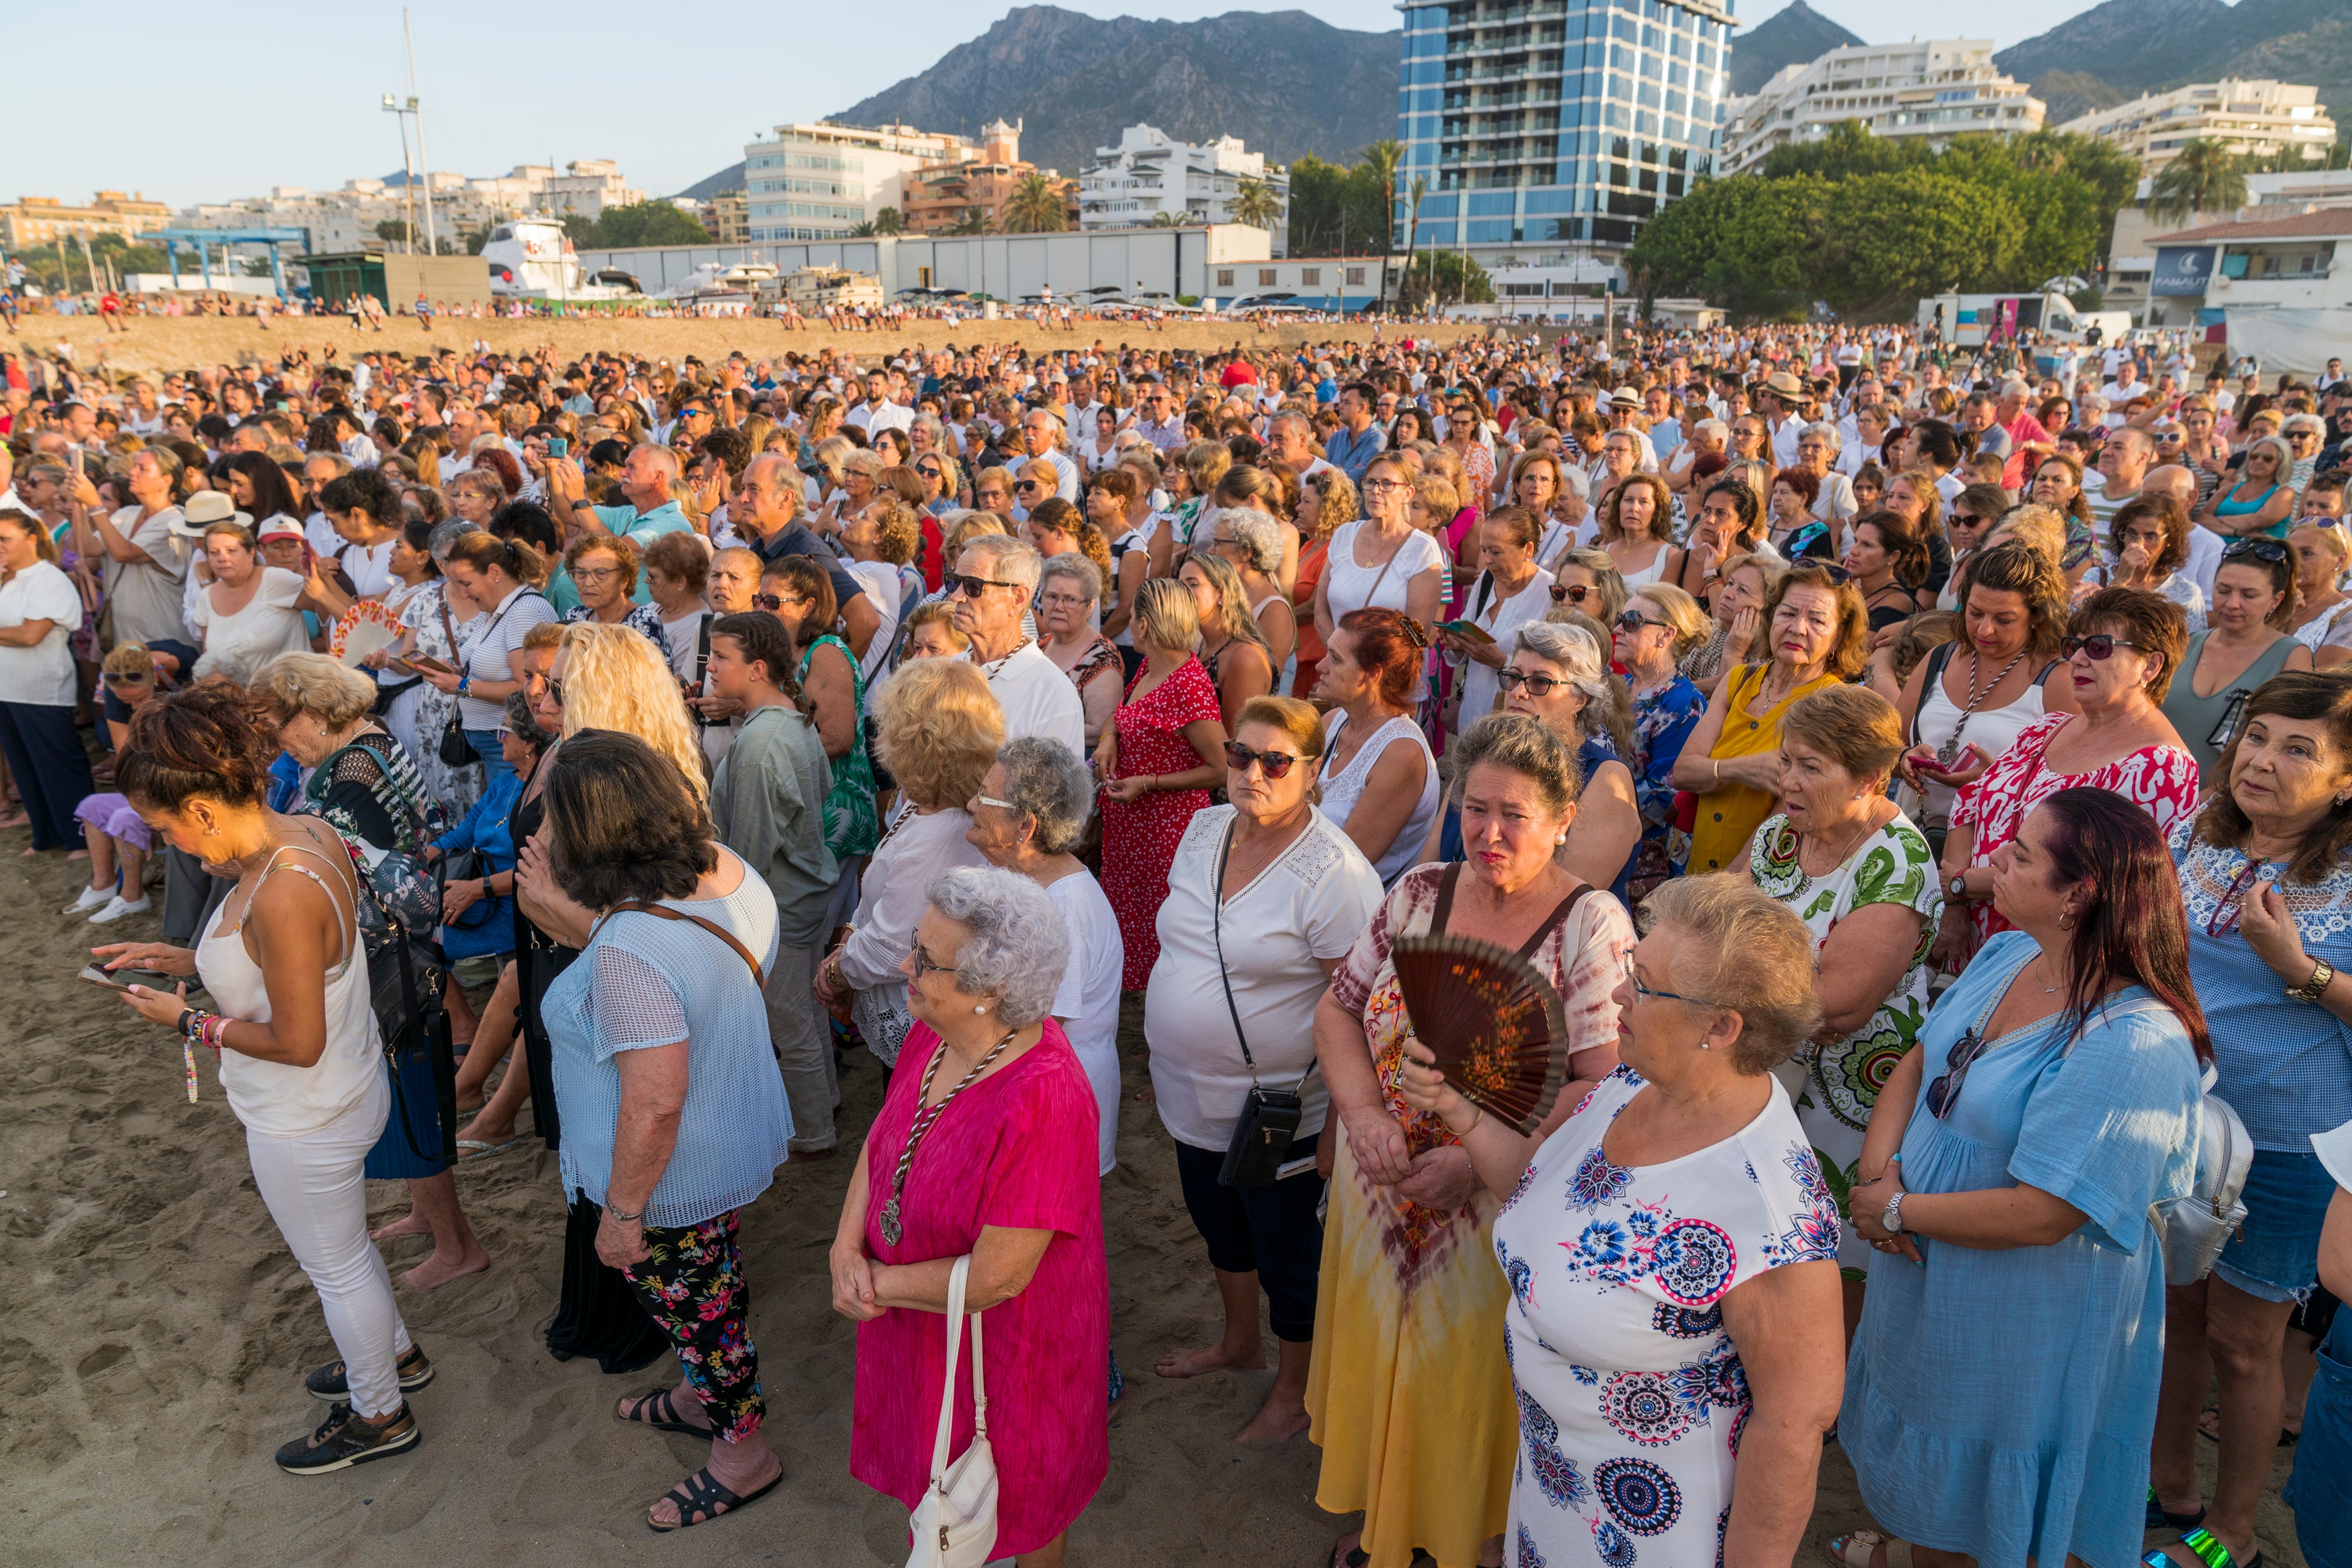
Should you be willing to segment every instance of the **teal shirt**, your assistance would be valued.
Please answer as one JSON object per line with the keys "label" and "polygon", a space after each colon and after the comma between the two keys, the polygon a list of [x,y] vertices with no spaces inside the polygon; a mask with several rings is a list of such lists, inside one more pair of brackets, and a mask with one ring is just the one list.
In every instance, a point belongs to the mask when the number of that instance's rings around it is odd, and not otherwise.
{"label": "teal shirt", "polygon": [[[633,506],[592,506],[588,509],[610,532],[628,538],[642,552],[655,539],[672,532],[694,532],[693,526],[675,501],[666,501],[662,506],[641,513]],[[558,572],[568,604],[557,596],[554,580],[550,581],[549,596],[560,612],[566,613],[581,601],[566,573]],[[649,585],[641,569],[632,602],[640,605],[651,603]]]}

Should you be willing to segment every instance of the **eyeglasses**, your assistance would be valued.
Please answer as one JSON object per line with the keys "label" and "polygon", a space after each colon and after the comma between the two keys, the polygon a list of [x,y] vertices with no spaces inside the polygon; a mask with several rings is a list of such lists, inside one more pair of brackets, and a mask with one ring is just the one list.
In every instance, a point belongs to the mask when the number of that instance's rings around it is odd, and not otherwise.
{"label": "eyeglasses", "polygon": [[1559,678],[1546,674],[1528,672],[1507,667],[1496,673],[1496,679],[1499,688],[1507,692],[1517,690],[1523,684],[1532,696],[1546,697],[1565,682]]}
{"label": "eyeglasses", "polygon": [[616,577],[621,570],[616,566],[601,567],[575,567],[572,569],[570,574],[575,583],[595,583]]}
{"label": "eyeglasses", "polygon": [[1363,493],[1368,495],[1377,491],[1402,490],[1411,488],[1407,482],[1390,479],[1366,480],[1360,487]]}
{"label": "eyeglasses", "polygon": [[1011,811],[1018,811],[1022,809],[1011,802],[981,795],[973,797],[973,804]]}
{"label": "eyeglasses", "polygon": [[1066,608],[1081,606],[1089,603],[1086,596],[1058,593],[1048,593],[1041,595],[1040,605]]}
{"label": "eyeglasses", "polygon": [[956,973],[955,966],[932,962],[919,942],[911,948],[915,969],[914,979],[919,982],[927,973],[934,972]]}
{"label": "eyeglasses", "polygon": [[772,613],[780,613],[787,600],[782,596],[761,594],[753,595],[751,602],[756,608]]}
{"label": "eyeglasses", "polygon": [[1272,751],[1263,752],[1254,751],[1237,742],[1228,740],[1223,747],[1228,768],[1236,773],[1246,773],[1253,763],[1260,764],[1266,779],[1279,779],[1284,778],[1299,759],[1292,754]]}
{"label": "eyeglasses", "polygon": [[563,684],[561,679],[551,676],[545,679],[545,685],[550,700],[559,708],[564,707]]}
{"label": "eyeglasses", "polygon": [[1581,605],[1589,595],[1597,591],[1593,585],[1569,585],[1554,583],[1549,590],[1554,603],[1565,602]]}
{"label": "eyeglasses", "polygon": [[2289,560],[2289,547],[2282,542],[2267,538],[2239,538],[2231,541],[2224,546],[2221,555],[2224,561],[2247,555],[2269,564],[2278,564]]}
{"label": "eyeglasses", "polygon": [[2094,634],[2089,636],[2066,636],[2060,639],[2061,655],[2070,659],[2078,652],[2086,653],[2095,662],[2109,659],[2117,648],[2139,649],[2140,645],[2105,634]]}
{"label": "eyeglasses", "polygon": [[969,599],[978,599],[984,588],[994,586],[1013,588],[1022,585],[965,574],[948,574],[944,580],[948,593],[951,595],[959,594]]}
{"label": "eyeglasses", "polygon": [[1709,1002],[1670,992],[1653,990],[1641,980],[1632,952],[1628,952],[1625,957],[1624,969],[1625,979],[1638,998],[1648,1000],[1668,1000],[1681,1002],[1693,1006],[1710,1007],[1717,1005]]}
{"label": "eyeglasses", "polygon": [[1928,1086],[1925,1104],[1937,1120],[1945,1119],[1956,1104],[1969,1069],[1988,1047],[1990,1043],[1972,1027],[1954,1044],[1948,1054],[1947,1071]]}
{"label": "eyeglasses", "polygon": [[1636,633],[1644,627],[1654,626],[1672,630],[1669,623],[1651,620],[1642,616],[1637,609],[1628,608],[1618,616],[1616,624],[1618,629],[1631,633]]}

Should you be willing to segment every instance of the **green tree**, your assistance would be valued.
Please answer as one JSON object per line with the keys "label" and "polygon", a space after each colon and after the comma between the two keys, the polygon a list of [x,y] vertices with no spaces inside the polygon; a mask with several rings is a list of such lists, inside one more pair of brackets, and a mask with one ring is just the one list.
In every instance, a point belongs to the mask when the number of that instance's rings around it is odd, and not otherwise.
{"label": "green tree", "polygon": [[1057,232],[1066,227],[1066,214],[1058,183],[1041,173],[1034,172],[1020,176],[1003,211],[1003,226],[1006,232]]}
{"label": "green tree", "polygon": [[1270,183],[1263,178],[1244,177],[1237,182],[1235,193],[1229,208],[1232,220],[1244,225],[1271,230],[1282,218],[1282,204]]}
{"label": "green tree", "polygon": [[1453,251],[1440,251],[1412,257],[1405,267],[1400,287],[1400,303],[1406,310],[1416,310],[1432,303],[1440,306],[1492,301],[1495,296],[1490,278],[1475,259]]}
{"label": "green tree", "polygon": [[1150,223],[1145,226],[1160,227],[1169,227],[1181,226],[1184,221],[1184,216],[1170,211],[1164,210],[1154,214]]}
{"label": "green tree", "polygon": [[1391,224],[1396,197],[1396,182],[1403,153],[1403,144],[1394,137],[1370,142],[1363,151],[1360,166],[1368,170],[1377,189],[1379,225],[1371,232],[1386,233]]}
{"label": "green tree", "polygon": [[389,244],[406,244],[409,240],[409,227],[404,219],[388,219],[380,221],[374,225],[374,232],[378,238]]}
{"label": "green tree", "polygon": [[2246,204],[2247,188],[2242,159],[2211,138],[2200,138],[2180,148],[2173,161],[2156,177],[2147,207],[2151,216],[2160,222],[2177,222],[2198,213],[2211,214],[2231,212]]}
{"label": "green tree", "polygon": [[616,248],[649,246],[706,244],[712,238],[696,218],[667,200],[649,200],[638,203],[604,208],[598,222],[604,248]]}
{"label": "green tree", "polygon": [[868,220],[855,225],[848,232],[851,237],[866,238],[876,237],[878,231],[875,222]]}
{"label": "green tree", "polygon": [[885,236],[895,236],[903,234],[905,230],[903,215],[894,206],[885,206],[878,211],[873,222],[873,229],[876,234]]}
{"label": "green tree", "polygon": [[561,225],[566,237],[576,249],[604,248],[607,244],[599,219],[577,214],[565,214],[561,219]]}
{"label": "green tree", "polygon": [[2010,268],[2021,243],[2015,208],[1998,189],[1952,175],[1916,168],[1838,181],[1829,198],[1821,265],[1815,275],[1818,293],[1843,311],[1879,313],[1901,310],[1916,299],[1954,289],[1986,286]]}
{"label": "green tree", "polygon": [[945,232],[958,236],[978,236],[994,232],[985,211],[977,205],[964,209],[961,218]]}
{"label": "green tree", "polygon": [[1696,294],[1709,299],[1741,319],[1789,319],[1801,315],[1816,293],[1824,241],[1823,226],[1832,182],[1811,174],[1772,181],[1749,176],[1703,183],[1688,195],[1669,205],[1646,224],[1625,258],[1627,267],[1653,271],[1660,294]]}

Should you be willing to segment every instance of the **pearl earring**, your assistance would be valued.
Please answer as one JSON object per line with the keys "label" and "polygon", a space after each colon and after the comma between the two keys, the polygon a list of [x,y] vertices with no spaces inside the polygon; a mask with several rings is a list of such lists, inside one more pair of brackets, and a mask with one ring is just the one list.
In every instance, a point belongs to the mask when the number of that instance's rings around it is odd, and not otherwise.
{"label": "pearl earring", "polygon": [[973,1009],[974,1015],[985,1015],[988,1010],[984,1005],[976,1005]]}

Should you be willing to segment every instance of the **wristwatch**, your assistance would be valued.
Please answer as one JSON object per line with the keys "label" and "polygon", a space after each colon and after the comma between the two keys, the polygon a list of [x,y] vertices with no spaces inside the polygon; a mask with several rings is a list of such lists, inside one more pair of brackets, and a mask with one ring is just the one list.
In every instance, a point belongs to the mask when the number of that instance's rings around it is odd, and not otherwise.
{"label": "wristwatch", "polygon": [[1882,1214],[1882,1225],[1891,1235],[1903,1233],[1903,1226],[1901,1213],[1901,1206],[1905,1197],[1908,1195],[1906,1192],[1897,1192],[1886,1204]]}
{"label": "wristwatch", "polygon": [[2318,961],[2310,978],[2300,986],[2286,988],[2284,994],[2290,997],[2315,1004],[2319,1003],[2336,973],[2332,963],[2324,959]]}
{"label": "wristwatch", "polygon": [[1955,873],[1947,882],[1946,890],[1948,897],[1954,899],[1966,899],[1968,895],[1966,872]]}

